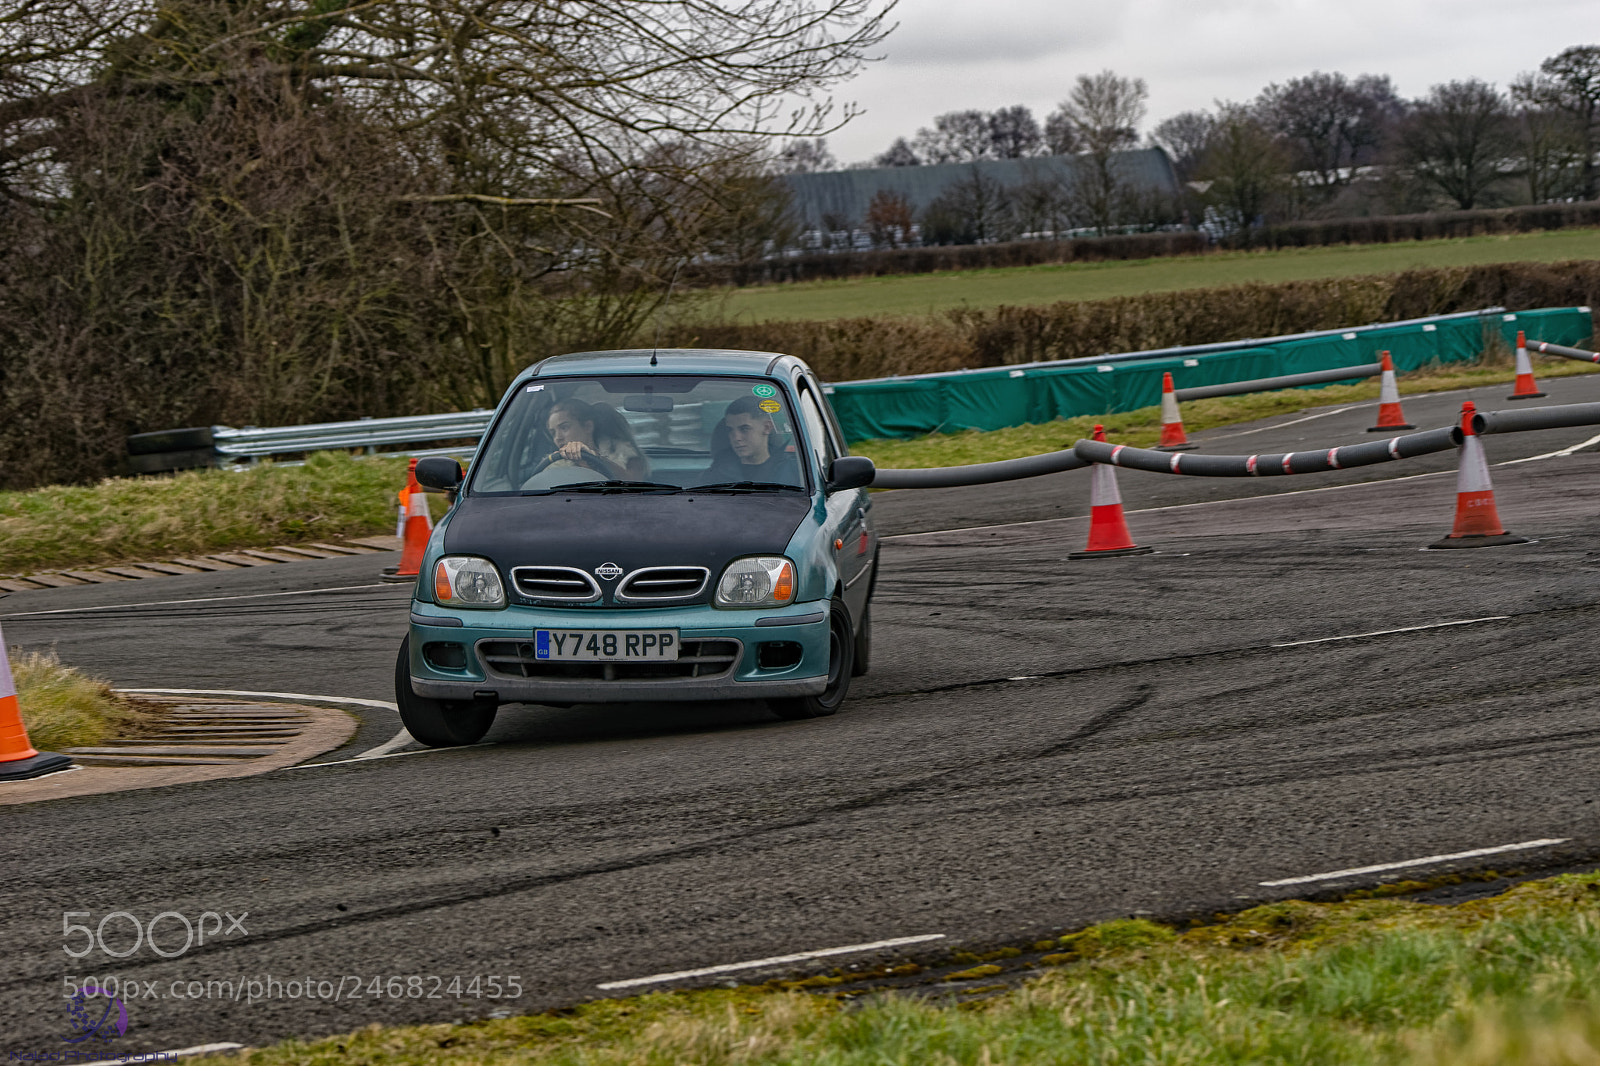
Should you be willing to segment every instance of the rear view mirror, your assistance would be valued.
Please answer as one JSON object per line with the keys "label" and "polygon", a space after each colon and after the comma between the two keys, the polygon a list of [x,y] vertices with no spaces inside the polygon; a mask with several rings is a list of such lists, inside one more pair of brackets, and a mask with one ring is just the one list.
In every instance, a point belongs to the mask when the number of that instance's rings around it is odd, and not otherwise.
{"label": "rear view mirror", "polygon": [[674,399],[669,395],[651,394],[627,394],[622,402],[625,410],[638,413],[664,413],[671,412],[674,408]]}
{"label": "rear view mirror", "polygon": [[425,488],[438,491],[453,492],[457,490],[463,479],[463,471],[456,459],[440,456],[420,458],[416,463],[415,474],[417,482]]}
{"label": "rear view mirror", "polygon": [[863,456],[845,456],[834,460],[829,466],[825,491],[830,493],[870,486],[875,477],[875,465],[871,459]]}

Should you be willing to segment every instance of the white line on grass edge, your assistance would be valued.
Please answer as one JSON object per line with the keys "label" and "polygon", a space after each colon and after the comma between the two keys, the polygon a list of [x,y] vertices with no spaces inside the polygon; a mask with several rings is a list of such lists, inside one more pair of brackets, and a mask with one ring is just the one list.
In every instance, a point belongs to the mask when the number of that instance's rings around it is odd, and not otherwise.
{"label": "white line on grass edge", "polygon": [[684,979],[804,961],[812,959],[927,942],[944,938],[946,934],[927,934],[831,948],[682,971],[664,973],[612,982],[602,983],[596,986],[602,990],[613,990]]}
{"label": "white line on grass edge", "polygon": [[1449,854],[1436,855],[1420,858],[1269,881],[1258,882],[1265,887],[1276,887],[1301,884],[1417,866],[1550,846],[1567,842],[1571,838],[1549,838],[1522,842]]}

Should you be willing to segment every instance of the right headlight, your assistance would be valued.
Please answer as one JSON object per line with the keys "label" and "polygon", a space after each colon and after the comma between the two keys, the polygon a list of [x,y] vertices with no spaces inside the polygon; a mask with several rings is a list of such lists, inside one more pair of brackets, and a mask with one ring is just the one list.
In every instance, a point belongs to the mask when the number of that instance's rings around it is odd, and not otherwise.
{"label": "right headlight", "polygon": [[439,605],[466,608],[500,608],[507,604],[504,589],[495,565],[486,558],[470,556],[444,556],[435,563],[433,584],[435,600]]}
{"label": "right headlight", "polygon": [[787,558],[762,556],[741,558],[729,564],[719,579],[714,600],[715,606],[726,608],[767,608],[783,606],[793,601],[795,590],[795,573],[793,564]]}

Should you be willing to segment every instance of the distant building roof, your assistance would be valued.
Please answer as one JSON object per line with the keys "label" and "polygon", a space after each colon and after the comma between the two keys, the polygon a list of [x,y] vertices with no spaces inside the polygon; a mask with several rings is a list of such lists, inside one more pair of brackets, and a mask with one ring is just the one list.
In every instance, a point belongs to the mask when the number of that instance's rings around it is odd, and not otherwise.
{"label": "distant building roof", "polygon": [[[919,213],[953,183],[965,178],[976,168],[1006,186],[1012,187],[1040,180],[1059,179],[1070,186],[1085,163],[1081,156],[1047,156],[1017,159],[900,167],[884,167],[786,175],[785,179],[794,195],[796,214],[808,228],[822,229],[824,215],[840,216],[854,226],[861,226],[874,193],[886,188],[904,195]],[[1175,196],[1181,188],[1166,152],[1156,147],[1117,153],[1116,164],[1127,183]]]}

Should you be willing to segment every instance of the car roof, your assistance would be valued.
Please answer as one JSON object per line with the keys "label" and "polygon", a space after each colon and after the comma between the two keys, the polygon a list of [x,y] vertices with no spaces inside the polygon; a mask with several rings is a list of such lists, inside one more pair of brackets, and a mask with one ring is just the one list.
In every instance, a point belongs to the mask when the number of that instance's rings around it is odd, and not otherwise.
{"label": "car roof", "polygon": [[712,375],[769,375],[779,370],[780,364],[803,365],[797,358],[777,353],[721,349],[641,348],[635,349],[571,353],[547,358],[531,367],[526,376],[561,376],[598,373],[602,374],[697,373]]}

